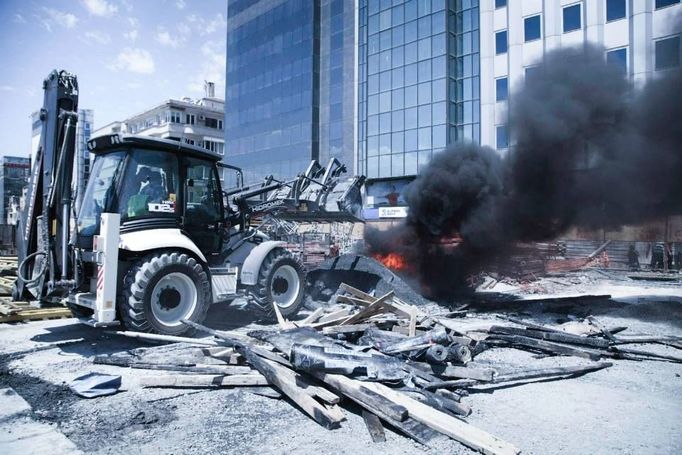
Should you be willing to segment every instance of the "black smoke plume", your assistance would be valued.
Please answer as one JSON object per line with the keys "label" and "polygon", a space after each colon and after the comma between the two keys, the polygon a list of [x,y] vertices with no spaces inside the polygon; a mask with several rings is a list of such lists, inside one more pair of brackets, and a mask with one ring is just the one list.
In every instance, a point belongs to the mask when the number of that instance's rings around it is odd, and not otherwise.
{"label": "black smoke plume", "polygon": [[[677,70],[662,71],[643,87],[635,87],[617,67],[604,61],[604,49],[589,46],[563,49],[546,54],[542,63],[510,97],[509,123],[512,143],[509,154],[503,159],[492,149],[469,143],[459,143],[437,156],[407,190],[409,213],[404,225],[387,231],[367,230],[365,238],[370,253],[397,252],[405,256],[414,269],[426,293],[433,297],[446,297],[461,289],[468,275],[479,271],[502,255],[517,242],[552,240],[571,227],[616,227],[682,212],[682,72]],[[443,241],[456,236],[463,238],[458,247]]]}

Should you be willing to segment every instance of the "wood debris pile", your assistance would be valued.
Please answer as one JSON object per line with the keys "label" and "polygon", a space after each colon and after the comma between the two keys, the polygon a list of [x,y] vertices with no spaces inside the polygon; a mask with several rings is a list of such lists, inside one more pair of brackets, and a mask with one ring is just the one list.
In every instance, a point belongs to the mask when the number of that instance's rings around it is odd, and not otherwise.
{"label": "wood debris pile", "polygon": [[[143,387],[209,388],[245,386],[256,387],[269,396],[283,394],[320,425],[330,429],[338,427],[346,419],[340,404],[354,402],[363,409],[363,417],[373,441],[385,440],[383,423],[427,446],[437,434],[444,434],[475,450],[491,454],[519,454],[516,447],[466,422],[464,418],[472,412],[466,401],[469,389],[490,384],[508,383],[543,378],[571,377],[611,366],[610,362],[597,362],[602,358],[614,358],[682,361],[679,357],[625,348],[623,344],[651,342],[682,348],[682,340],[665,337],[616,338],[619,328],[608,329],[592,318],[585,322],[592,328],[587,333],[575,334],[554,328],[514,319],[484,327],[467,324],[462,311],[432,315],[395,297],[392,292],[377,298],[344,284],[336,300],[343,304],[328,311],[319,308],[303,321],[289,322],[279,316],[280,330],[254,331],[247,335],[215,330],[190,322],[185,323],[214,338],[197,339],[121,332],[128,336],[169,341],[178,343],[131,353],[95,357],[96,363],[166,371],[141,378]],[[546,354],[580,356],[594,361],[584,365],[505,372],[483,367],[471,360],[481,352],[492,347],[512,347]]]}

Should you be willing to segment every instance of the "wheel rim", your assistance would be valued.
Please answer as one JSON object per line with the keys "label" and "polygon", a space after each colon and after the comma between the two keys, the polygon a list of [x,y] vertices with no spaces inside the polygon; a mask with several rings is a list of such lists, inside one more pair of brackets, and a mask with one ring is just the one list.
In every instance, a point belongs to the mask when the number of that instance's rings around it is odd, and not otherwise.
{"label": "wheel rim", "polygon": [[151,298],[151,310],[156,319],[162,324],[168,326],[178,326],[182,324],[181,319],[187,319],[194,311],[198,302],[198,292],[195,283],[190,277],[185,274],[177,272],[173,272],[166,275],[157,282],[152,291]]}
{"label": "wheel rim", "polygon": [[287,308],[293,305],[296,301],[300,287],[300,283],[298,274],[295,268],[290,265],[282,265],[276,269],[271,281],[271,294],[274,302],[281,308]]}

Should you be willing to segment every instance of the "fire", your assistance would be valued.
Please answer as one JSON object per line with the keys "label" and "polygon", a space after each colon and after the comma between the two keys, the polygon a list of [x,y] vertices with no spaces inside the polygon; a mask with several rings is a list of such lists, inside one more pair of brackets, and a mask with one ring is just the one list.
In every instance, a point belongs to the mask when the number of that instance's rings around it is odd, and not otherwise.
{"label": "fire", "polygon": [[385,266],[393,270],[400,271],[407,270],[408,266],[406,259],[401,255],[397,253],[393,253],[384,254],[377,254],[373,255],[374,258]]}

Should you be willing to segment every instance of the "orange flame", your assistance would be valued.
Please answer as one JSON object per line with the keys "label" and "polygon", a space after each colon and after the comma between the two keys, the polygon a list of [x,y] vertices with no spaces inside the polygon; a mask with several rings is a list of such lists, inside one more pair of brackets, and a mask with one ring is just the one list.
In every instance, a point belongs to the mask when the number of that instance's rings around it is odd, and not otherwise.
{"label": "orange flame", "polygon": [[377,254],[373,255],[374,258],[385,266],[393,270],[399,271],[406,270],[408,266],[407,262],[404,257],[397,253],[389,253],[384,255],[382,254]]}

